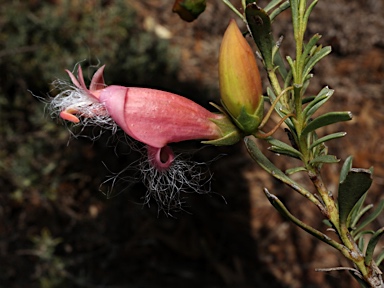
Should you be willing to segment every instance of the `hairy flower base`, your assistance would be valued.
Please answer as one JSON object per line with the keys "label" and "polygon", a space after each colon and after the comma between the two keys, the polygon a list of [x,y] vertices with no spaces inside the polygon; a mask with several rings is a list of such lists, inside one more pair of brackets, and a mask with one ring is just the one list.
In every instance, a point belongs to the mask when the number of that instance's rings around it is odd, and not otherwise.
{"label": "hairy flower base", "polygon": [[212,177],[207,163],[200,163],[192,160],[185,153],[174,155],[172,151],[173,158],[172,163],[165,169],[159,169],[154,165],[152,160],[148,155],[148,148],[139,148],[137,142],[132,142],[128,144],[132,150],[137,152],[141,155],[140,159],[131,163],[121,171],[113,174],[101,185],[101,189],[108,199],[115,197],[124,192],[129,192],[131,186],[136,183],[142,182],[147,189],[143,199],[143,205],[149,205],[156,203],[159,212],[163,212],[170,217],[175,213],[185,209],[186,195],[191,193],[206,194],[211,193],[210,181]]}
{"label": "hairy flower base", "polygon": [[143,184],[147,187],[147,192],[145,196],[145,204],[150,204],[151,199],[156,201],[159,210],[171,216],[172,212],[176,212],[182,210],[185,203],[185,193],[193,193],[206,194],[211,192],[210,182],[212,175],[210,174],[206,164],[183,159],[180,155],[176,155],[167,169],[159,170],[152,163],[150,158],[145,161],[142,161],[139,168]]}

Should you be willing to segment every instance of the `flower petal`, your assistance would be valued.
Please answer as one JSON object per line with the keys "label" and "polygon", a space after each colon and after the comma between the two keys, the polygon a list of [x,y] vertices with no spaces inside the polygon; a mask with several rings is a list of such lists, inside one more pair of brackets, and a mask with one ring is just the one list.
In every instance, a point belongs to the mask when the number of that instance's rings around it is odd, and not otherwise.
{"label": "flower petal", "polygon": [[90,85],[90,89],[88,89],[92,92],[93,91],[102,89],[106,87],[103,75],[104,71],[105,65],[104,65],[97,70],[92,78]]}
{"label": "flower petal", "polygon": [[119,86],[110,86],[100,91],[100,101],[105,105],[108,112],[118,125],[129,135],[137,140],[153,147],[160,148],[165,146],[169,143],[187,140],[202,139],[210,140],[219,138],[221,135],[220,129],[209,119],[219,119],[224,116],[212,113],[196,103],[188,99],[178,95],[158,90],[134,87],[130,88]]}

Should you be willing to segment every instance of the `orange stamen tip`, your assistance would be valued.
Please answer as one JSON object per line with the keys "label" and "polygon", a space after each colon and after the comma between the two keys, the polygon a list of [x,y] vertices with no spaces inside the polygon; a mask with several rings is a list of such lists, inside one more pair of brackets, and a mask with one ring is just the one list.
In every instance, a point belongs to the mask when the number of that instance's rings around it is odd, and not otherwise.
{"label": "orange stamen tip", "polygon": [[75,115],[71,114],[66,111],[63,111],[60,113],[60,117],[65,120],[75,123],[79,123],[80,121]]}

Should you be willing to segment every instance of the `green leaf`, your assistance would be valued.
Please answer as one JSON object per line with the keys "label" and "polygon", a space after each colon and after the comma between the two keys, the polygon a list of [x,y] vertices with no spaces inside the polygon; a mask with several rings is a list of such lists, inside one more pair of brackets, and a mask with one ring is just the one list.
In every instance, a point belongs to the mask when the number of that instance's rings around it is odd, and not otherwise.
{"label": "green leaf", "polygon": [[[281,3],[282,0],[273,0],[269,2],[264,8],[265,11],[268,12],[274,8]],[[253,0],[247,3],[248,5],[251,2],[256,2]]]}
{"label": "green leaf", "polygon": [[[300,185],[286,175],[278,168],[271,162],[269,160],[259,149],[254,141],[249,137],[245,137],[244,140],[247,149],[252,158],[265,170],[271,174],[276,178],[292,187],[294,187],[296,191],[297,189]],[[307,197],[311,199],[311,195],[313,196],[309,191],[305,191]]]}
{"label": "green leaf", "polygon": [[340,177],[339,182],[344,182],[348,174],[348,173],[352,168],[353,156],[349,156],[345,161],[343,165],[340,173]]}
{"label": "green leaf", "polygon": [[374,211],[366,217],[356,229],[356,233],[358,233],[360,231],[374,220],[379,216],[384,209],[384,199],[380,201],[380,202]]}
{"label": "green leaf", "polygon": [[290,56],[287,56],[286,58],[288,63],[290,66],[294,80],[296,78],[297,72],[295,62]]}
{"label": "green leaf", "polygon": [[335,139],[340,138],[346,135],[348,133],[344,132],[340,132],[336,133],[330,134],[318,139],[311,144],[309,148],[312,149],[317,146],[327,141],[329,141]]}
{"label": "green leaf", "polygon": [[304,15],[302,22],[303,22],[303,26],[305,26],[306,28],[308,21],[309,17],[312,11],[316,4],[317,4],[318,0],[314,0],[308,7]]}
{"label": "green leaf", "polygon": [[337,248],[335,249],[341,250],[344,248],[343,246],[332,239],[318,230],[306,224],[302,221],[300,220],[292,214],[290,212],[282,202],[276,196],[272,194],[266,189],[264,189],[264,192],[267,198],[280,214],[284,216],[295,224],[302,229],[315,237],[331,246]]}
{"label": "green leaf", "polygon": [[300,152],[291,146],[281,141],[271,137],[270,136],[267,140],[272,146],[268,148],[270,150],[276,153],[277,153],[293,157],[299,159],[301,159],[302,155],[301,152]]}
{"label": "green leaf", "polygon": [[321,37],[321,35],[317,34],[315,34],[305,46],[303,53],[304,56],[306,56],[310,55],[310,52],[312,49],[316,44]]}
{"label": "green leaf", "polygon": [[300,172],[306,171],[308,170],[304,167],[300,166],[301,167],[297,167],[291,168],[286,170],[285,173],[286,175],[290,175]]}
{"label": "green leaf", "polygon": [[373,205],[372,204],[368,205],[363,208],[363,204],[365,200],[367,193],[365,193],[359,200],[356,204],[352,210],[350,214],[350,222],[347,223],[347,227],[354,230],[352,234],[356,234],[356,226],[358,222],[365,213],[373,207]]}
{"label": "green leaf", "polygon": [[368,190],[372,183],[372,171],[367,169],[361,169],[351,168],[347,174],[344,180],[340,182],[339,186],[338,195],[339,217],[341,224],[346,225],[349,216],[351,211],[356,204],[359,200]]}
{"label": "green leaf", "polygon": [[333,95],[334,92],[335,91],[326,86],[319,92],[313,100],[312,102],[311,102],[304,108],[303,113],[305,115],[307,122],[311,116]]}
{"label": "green leaf", "polygon": [[340,160],[335,157],[337,156],[331,155],[322,155],[320,156],[319,156],[310,161],[310,164],[324,163],[328,163],[330,164],[334,163],[338,163]]}
{"label": "green leaf", "polygon": [[[286,1],[284,2],[276,9],[271,13],[270,12],[270,16],[271,22],[282,12],[289,8],[290,6],[290,5],[289,1]],[[266,9],[265,10],[268,12]]]}
{"label": "green leaf", "polygon": [[274,45],[271,28],[271,23],[270,19],[268,15],[264,10],[257,6],[256,2],[247,5],[245,12],[247,22],[254,40],[263,58],[265,66],[267,70],[273,70],[273,65],[272,52]]}
{"label": "green leaf", "polygon": [[369,242],[366,250],[365,259],[365,264],[369,266],[370,266],[372,261],[374,250],[381,236],[383,235],[384,231],[384,227],[382,227],[373,235]]}
{"label": "green leaf", "polygon": [[309,60],[305,65],[303,69],[303,73],[302,76],[304,80],[316,64],[317,63],[323,58],[331,52],[331,47],[329,46],[327,46],[323,48],[315,53]]}
{"label": "green leaf", "polygon": [[348,121],[352,119],[352,113],[350,112],[330,112],[325,114],[324,114],[314,119],[313,121],[309,122],[302,132],[302,135],[305,135],[321,127],[336,123],[343,121]]}
{"label": "green leaf", "polygon": [[283,79],[286,79],[287,77],[288,72],[285,66],[285,64],[277,46],[275,46],[276,52],[274,49],[273,56],[274,65],[277,66],[278,70],[280,73]]}
{"label": "green leaf", "polygon": [[317,97],[315,96],[308,96],[302,99],[302,103],[303,105],[311,102]]}

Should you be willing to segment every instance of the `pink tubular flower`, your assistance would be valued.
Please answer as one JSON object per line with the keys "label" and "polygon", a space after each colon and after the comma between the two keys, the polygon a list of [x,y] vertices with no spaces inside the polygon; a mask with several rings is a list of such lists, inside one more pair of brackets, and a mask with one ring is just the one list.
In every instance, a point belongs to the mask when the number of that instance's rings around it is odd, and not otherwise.
{"label": "pink tubular flower", "polygon": [[198,139],[209,140],[204,143],[210,143],[216,145],[229,145],[239,141],[238,131],[225,114],[211,112],[187,98],[171,93],[153,89],[117,86],[106,86],[103,77],[104,66],[98,69],[92,79],[88,90],[84,82],[82,70],[79,65],[77,79],[71,72],[66,70],[74,85],[73,89],[65,90],[53,102],[53,106],[57,109],[61,109],[60,118],[76,123],[80,122],[79,117],[90,119],[99,117],[103,119],[110,118],[131,137],[147,145],[149,158],[159,170],[168,168],[172,163],[174,156],[172,151],[166,144],[183,141]]}

